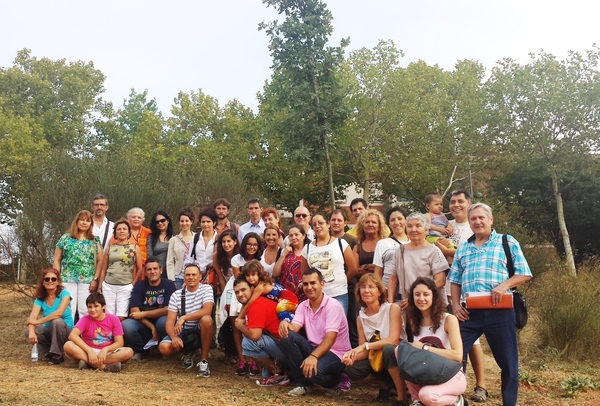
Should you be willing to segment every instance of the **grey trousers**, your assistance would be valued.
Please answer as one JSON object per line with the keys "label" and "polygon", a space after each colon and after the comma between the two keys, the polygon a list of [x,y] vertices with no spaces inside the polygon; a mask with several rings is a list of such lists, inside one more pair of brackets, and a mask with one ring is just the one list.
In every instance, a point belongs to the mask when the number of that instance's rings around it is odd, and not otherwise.
{"label": "grey trousers", "polygon": [[49,328],[42,325],[36,326],[35,330],[38,340],[38,350],[41,358],[48,353],[64,356],[63,346],[68,340],[69,335],[71,331],[71,328],[67,326],[62,318],[51,320]]}

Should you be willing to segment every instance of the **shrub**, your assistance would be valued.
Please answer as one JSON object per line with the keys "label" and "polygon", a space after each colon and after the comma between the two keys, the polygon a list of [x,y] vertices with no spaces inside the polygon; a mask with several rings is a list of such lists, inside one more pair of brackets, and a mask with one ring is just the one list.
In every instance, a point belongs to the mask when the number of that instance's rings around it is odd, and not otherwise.
{"label": "shrub", "polygon": [[600,359],[600,320],[598,316],[600,312],[600,265],[589,263],[580,267],[577,276],[573,276],[565,269],[556,268],[541,275],[530,297],[530,305],[539,316],[539,331],[542,344],[555,349],[563,356],[579,360],[588,359]]}

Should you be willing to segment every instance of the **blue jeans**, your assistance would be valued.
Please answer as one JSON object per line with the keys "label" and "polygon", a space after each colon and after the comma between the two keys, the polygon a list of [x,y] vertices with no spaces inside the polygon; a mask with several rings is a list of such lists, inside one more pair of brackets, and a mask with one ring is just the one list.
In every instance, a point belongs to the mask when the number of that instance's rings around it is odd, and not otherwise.
{"label": "blue jeans", "polygon": [[517,405],[519,381],[518,371],[519,365],[517,339],[515,321],[515,314],[513,309],[484,309],[476,310],[469,310],[469,320],[460,323],[460,327],[463,344],[463,362],[465,370],[467,356],[475,340],[484,334],[498,366],[501,368],[501,379],[503,406],[513,406]]}
{"label": "blue jeans", "polygon": [[253,358],[269,358],[274,359],[280,368],[287,369],[287,360],[279,347],[273,338],[268,335],[263,334],[256,342],[244,337],[242,341],[242,351],[245,356]]}
{"label": "blue jeans", "polygon": [[348,315],[349,302],[348,295],[349,294],[344,294],[337,296],[333,297],[333,299],[334,299],[340,303],[344,309],[345,314]]}
{"label": "blue jeans", "polygon": [[175,283],[177,291],[178,290],[182,289],[184,280],[183,279],[175,278]]}
{"label": "blue jeans", "polygon": [[[152,337],[152,331],[140,321],[132,318],[123,320],[122,325],[124,332],[124,337],[126,345],[131,347],[136,353],[143,353],[147,352],[143,347]],[[159,318],[154,322],[159,336],[159,343],[166,335],[165,325],[167,317],[166,315]]]}
{"label": "blue jeans", "polygon": [[318,360],[317,369],[317,373],[309,378],[305,377],[300,366],[305,359],[310,356],[315,347],[310,344],[306,338],[290,330],[287,338],[282,338],[280,344],[287,359],[291,374],[292,379],[295,381],[297,386],[305,387],[310,386],[314,383],[325,388],[332,388],[339,384],[344,367],[339,357],[332,352],[330,350]]}

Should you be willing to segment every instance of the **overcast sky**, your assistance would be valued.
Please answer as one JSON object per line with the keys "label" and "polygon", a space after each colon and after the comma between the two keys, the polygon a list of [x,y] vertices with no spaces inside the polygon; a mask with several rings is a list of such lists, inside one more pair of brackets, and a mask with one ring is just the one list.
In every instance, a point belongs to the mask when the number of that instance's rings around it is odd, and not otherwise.
{"label": "overcast sky", "polygon": [[[177,93],[201,90],[224,103],[235,98],[256,111],[256,94],[270,76],[271,59],[267,49],[268,39],[265,33],[257,29],[258,22],[277,18],[275,11],[258,0],[169,0],[0,0],[2,19],[0,26],[0,67],[11,66],[18,50],[29,47],[34,57],[42,58],[92,61],[106,76],[104,97],[120,107],[132,88],[139,92],[148,89],[150,97],[155,97],[161,110],[167,114]],[[500,59],[510,57],[526,63],[529,54],[542,48],[563,58],[569,49],[584,52],[600,41],[600,2],[573,0],[569,1],[491,0],[470,1],[328,0],[327,4],[334,17],[334,46],[344,37],[351,37],[349,50],[375,46],[379,39],[392,39],[405,54],[402,65],[421,59],[451,70],[458,59],[479,60],[488,70]]]}

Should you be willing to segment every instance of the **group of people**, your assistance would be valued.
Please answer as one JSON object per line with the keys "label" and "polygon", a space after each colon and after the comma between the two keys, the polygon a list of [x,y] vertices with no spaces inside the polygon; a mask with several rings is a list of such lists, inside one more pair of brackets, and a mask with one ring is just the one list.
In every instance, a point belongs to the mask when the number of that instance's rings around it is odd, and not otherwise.
{"label": "group of people", "polygon": [[[306,396],[317,384],[329,392],[349,390],[351,382],[362,381],[379,385],[378,401],[392,400],[395,405],[412,405],[464,405],[466,355],[470,354],[477,380],[471,400],[484,402],[487,397],[480,345],[473,345],[483,333],[502,372],[503,405],[516,405],[518,393],[518,355],[514,310],[494,308],[503,295],[531,278],[531,273],[517,240],[507,237],[515,275],[509,277],[501,236],[494,231],[492,209],[483,203],[472,204],[469,192],[452,191],[449,209],[455,220],[443,222],[443,199],[438,195],[427,196],[428,214],[408,213],[396,206],[383,215],[358,197],[349,205],[357,225],[348,232],[345,210],[312,214],[302,205],[294,211],[293,224],[284,232],[277,209],[263,209],[258,198],[248,201],[249,222],[239,225],[229,221],[230,203],[221,198],[198,216],[200,232],[191,231],[197,216],[186,208],[178,216],[180,234],[174,235],[170,216],[161,210],[152,216],[149,229],[143,226],[144,212],[136,207],[114,224],[105,219],[109,201],[100,194],[93,199],[92,212],[78,212],[68,232],[57,243],[53,267],[43,270],[31,315],[27,321],[29,342],[41,344],[50,364],[62,363],[65,354],[79,362],[79,368],[91,367],[118,372],[123,361],[145,357],[153,345],[165,356],[182,353],[182,368],[192,368],[195,354],[199,349],[198,376],[209,377],[208,352],[216,338],[224,344],[226,356],[237,359],[237,375],[257,375],[258,386],[285,386],[293,380],[296,386],[287,393],[291,396]],[[401,340],[407,340],[415,347],[464,364],[463,369],[443,384],[419,386],[401,378],[396,348]],[[464,295],[475,292],[489,292],[491,308],[465,309]],[[379,351],[383,366],[375,367],[373,358]]]}

